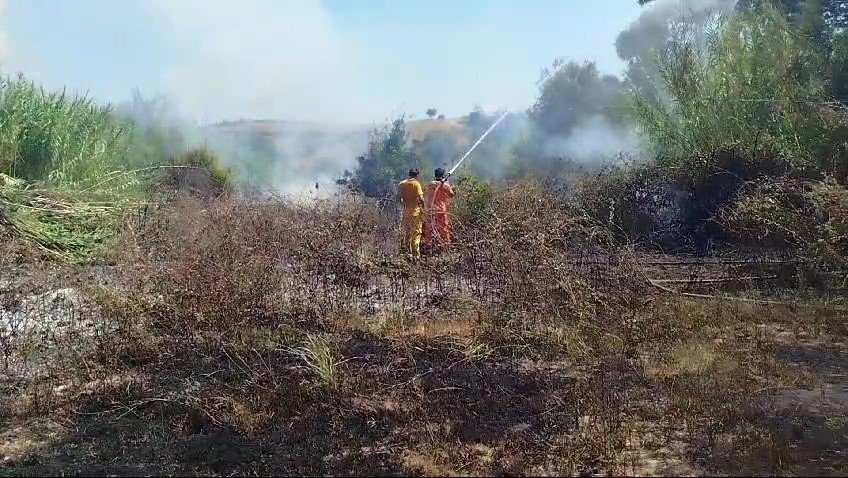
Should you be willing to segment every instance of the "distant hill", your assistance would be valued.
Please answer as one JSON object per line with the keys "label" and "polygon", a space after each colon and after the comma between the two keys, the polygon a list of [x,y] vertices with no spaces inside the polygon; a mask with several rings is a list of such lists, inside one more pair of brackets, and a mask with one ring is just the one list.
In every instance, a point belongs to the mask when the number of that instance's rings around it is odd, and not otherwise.
{"label": "distant hill", "polygon": [[452,118],[448,119],[432,119],[417,120],[409,122],[409,141],[422,141],[428,134],[439,131],[443,131],[457,135],[461,140],[466,140],[467,134],[464,119],[460,118]]}
{"label": "distant hill", "polygon": [[358,133],[366,133],[371,129],[368,125],[355,124],[314,123],[293,121],[274,120],[243,119],[234,121],[225,121],[207,126],[206,130],[230,134],[241,134],[255,132],[279,134],[302,133],[341,134]]}
{"label": "distant hill", "polygon": [[[277,120],[262,120],[244,119],[246,120],[226,121],[207,126],[206,131],[229,135],[241,135],[253,133],[261,133],[282,136],[297,134],[308,134],[332,136],[367,135],[374,129],[374,125],[356,124],[317,123]],[[459,135],[466,136],[465,126],[463,118],[449,118],[445,119],[425,119],[408,121],[409,142],[423,140],[427,134],[438,131],[445,131]]]}

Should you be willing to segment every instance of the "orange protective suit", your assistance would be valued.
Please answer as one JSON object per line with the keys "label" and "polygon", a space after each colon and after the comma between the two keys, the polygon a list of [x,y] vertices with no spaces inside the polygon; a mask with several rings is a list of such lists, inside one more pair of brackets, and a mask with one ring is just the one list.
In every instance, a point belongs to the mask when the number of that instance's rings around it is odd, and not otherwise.
{"label": "orange protective suit", "polygon": [[451,231],[450,216],[448,212],[448,208],[450,201],[455,195],[453,188],[446,182],[435,180],[428,185],[425,196],[426,224],[424,235],[424,241],[430,248],[435,249],[446,248],[450,246],[451,242]]}
{"label": "orange protective suit", "polygon": [[398,196],[402,206],[402,218],[404,249],[416,259],[420,257],[420,247],[422,236],[424,214],[421,206],[424,194],[421,185],[417,179],[413,178],[409,178],[400,182],[398,186]]}

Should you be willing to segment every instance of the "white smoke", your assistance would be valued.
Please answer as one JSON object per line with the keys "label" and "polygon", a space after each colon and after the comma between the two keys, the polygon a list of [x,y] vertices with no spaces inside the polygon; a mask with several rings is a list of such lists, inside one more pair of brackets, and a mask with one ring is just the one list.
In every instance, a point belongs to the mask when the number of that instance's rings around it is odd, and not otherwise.
{"label": "white smoke", "polygon": [[293,1],[255,0],[157,0],[156,6],[181,38],[179,49],[184,60],[168,69],[163,75],[164,93],[178,101],[182,109],[198,118],[210,121],[245,118],[271,118],[304,121],[323,121],[329,118],[369,117],[376,111],[389,109],[380,99],[366,95],[367,85],[359,72],[355,51],[339,38],[322,3],[316,0]]}
{"label": "white smoke", "polygon": [[703,22],[716,15],[720,15],[732,11],[739,0],[655,0],[644,7],[638,19],[619,34],[616,40],[616,49],[621,58],[627,60],[645,55],[653,49],[662,45],[668,38],[670,23],[674,21],[683,21],[697,23]]}
{"label": "white smoke", "polygon": [[9,55],[10,51],[8,36],[4,29],[4,25],[6,4],[6,0],[0,0],[0,68],[4,67],[5,62]]}
{"label": "white smoke", "polygon": [[356,165],[356,157],[362,154],[367,148],[369,137],[368,129],[360,127],[317,125],[299,125],[286,124],[274,140],[278,161],[274,169],[272,186],[278,190],[289,193],[301,193],[312,189],[316,183],[320,186],[319,194],[330,193],[335,180],[340,178],[344,170],[354,170]]}
{"label": "white smoke", "polygon": [[[358,155],[364,152],[368,138],[368,126],[340,127],[325,124],[328,118],[367,118],[389,109],[386,102],[371,95],[361,74],[355,50],[340,39],[322,2],[315,0],[284,2],[269,0],[156,0],[155,8],[180,40],[180,61],[162,74],[163,92],[175,102],[181,113],[208,125],[202,133],[208,145],[218,150],[229,165],[243,171],[252,169],[251,180],[261,187],[272,187],[288,194],[313,189],[317,181],[324,190],[346,169],[353,169]],[[219,120],[262,119],[287,120],[279,123],[248,121],[217,127],[209,125]]]}
{"label": "white smoke", "polygon": [[302,123],[286,121],[240,121],[210,126],[203,128],[204,143],[220,153],[228,165],[236,169],[251,185],[264,189],[272,189],[288,194],[315,193],[315,184],[319,183],[321,195],[333,192],[334,181],[339,179],[345,170],[355,170],[356,158],[366,150],[369,137],[369,129],[363,126],[334,125],[323,123]]}
{"label": "white smoke", "polygon": [[614,125],[601,116],[594,116],[580,123],[567,137],[557,136],[545,137],[543,149],[545,156],[562,157],[585,163],[594,163],[606,161],[620,154],[636,154],[640,148],[640,142],[634,131],[630,127]]}

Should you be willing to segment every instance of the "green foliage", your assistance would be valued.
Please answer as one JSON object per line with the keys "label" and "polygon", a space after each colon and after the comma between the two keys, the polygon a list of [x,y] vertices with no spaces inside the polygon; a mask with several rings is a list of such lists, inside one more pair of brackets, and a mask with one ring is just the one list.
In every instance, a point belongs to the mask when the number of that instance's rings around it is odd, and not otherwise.
{"label": "green foliage", "polygon": [[41,181],[56,187],[69,188],[87,186],[98,183],[115,170],[122,168],[131,142],[132,125],[116,117],[110,107],[97,105],[90,98],[69,95],[65,92],[49,92],[23,77],[0,79],[0,172],[31,181]]}
{"label": "green foliage", "polygon": [[848,120],[839,110],[826,107],[829,92],[839,87],[837,59],[842,54],[841,38],[837,35],[830,61],[819,52],[813,24],[803,25],[803,14],[811,15],[815,2],[801,2],[791,22],[779,9],[746,4],[732,16],[720,20],[705,32],[679,25],[654,59],[659,74],[648,89],[634,85],[631,96],[634,116],[646,140],[652,145],[657,155],[656,164],[605,171],[581,183],[576,200],[590,215],[613,229],[623,239],[662,244],[673,249],[690,244],[701,250],[716,241],[740,244],[746,236],[750,246],[762,241],[783,246],[800,246],[815,256],[832,260],[845,250],[835,238],[844,233],[836,197],[845,191],[836,181],[825,189],[798,186],[800,180],[814,182],[830,175],[843,183],[848,166]]}
{"label": "green foliage", "polygon": [[457,191],[459,192],[455,214],[460,223],[467,227],[477,227],[489,219],[493,211],[494,188],[491,182],[485,181],[479,179],[469,172],[463,172],[456,176]]}
{"label": "green foliage", "polygon": [[848,26],[848,3],[843,0],[740,0],[737,4],[737,8],[742,9],[760,8],[765,6],[778,7],[786,14],[787,18],[797,23],[802,31],[809,34],[824,29],[837,30]]}
{"label": "green foliage", "polygon": [[301,359],[309,370],[317,376],[322,384],[331,388],[336,388],[339,383],[339,365],[342,363],[337,358],[330,343],[324,338],[318,335],[308,334],[302,344],[296,347],[286,349],[291,353]]}
{"label": "green foliage", "polygon": [[197,168],[203,171],[208,176],[209,182],[208,188],[212,194],[216,195],[227,192],[231,192],[234,187],[234,175],[231,169],[223,166],[220,156],[214,151],[205,147],[201,147],[185,151],[176,156],[173,160],[173,165],[178,167],[171,171],[172,176],[177,175],[177,179],[186,180],[185,176],[190,175],[193,171],[189,168]]}
{"label": "green foliage", "polygon": [[646,137],[653,145],[662,165],[675,169],[684,168],[702,175],[704,165],[690,161],[693,156],[705,157],[731,143],[751,154],[763,148],[792,161],[794,167],[801,169],[816,169],[817,154],[827,139],[828,131],[811,104],[822,99],[823,92],[818,73],[819,61],[808,42],[793,33],[783,16],[774,9],[762,9],[738,14],[720,24],[705,47],[700,47],[691,35],[683,31],[658,55],[663,88],[670,101],[658,101],[636,92],[633,96],[633,110],[637,121]]}
{"label": "green foliage", "polygon": [[437,113],[437,109],[433,108],[430,108],[426,110],[426,113],[427,117],[431,119],[435,117]]}
{"label": "green foliage", "polygon": [[0,230],[10,234],[13,238],[29,246],[33,246],[49,258],[70,262],[86,260],[99,245],[116,234],[116,221],[121,211],[121,205],[109,201],[99,200],[94,195],[53,189],[37,189],[28,187],[26,183],[10,180],[0,183]]}
{"label": "green foliage", "polygon": [[595,62],[578,63],[573,61],[556,60],[552,67],[543,69],[539,82],[539,96],[529,111],[529,116],[539,128],[542,133],[566,136],[583,121],[594,116],[601,116],[612,122],[620,121],[614,110],[624,90],[624,86],[616,77],[609,75],[601,75]]}
{"label": "green foliage", "polygon": [[830,56],[830,92],[832,97],[844,104],[848,105],[848,31],[844,31],[834,36],[832,44],[832,50]]}
{"label": "green foliage", "polygon": [[132,163],[130,153],[144,143],[144,135],[134,128],[134,124],[107,106],[100,106],[90,99],[61,92],[48,92],[20,75],[14,78],[0,78],[0,171],[6,179],[0,185],[0,228],[17,240],[54,258],[69,261],[79,261],[87,259],[98,245],[115,234],[117,220],[124,208],[140,199],[142,190],[138,175],[127,167],[147,165],[151,162]]}
{"label": "green foliage", "polygon": [[823,15],[823,4],[822,0],[804,0],[800,5],[800,14],[798,20],[798,31],[813,42],[812,43],[823,50],[827,48],[829,42],[828,27]]}
{"label": "green foliage", "polygon": [[396,182],[406,177],[409,169],[416,167],[426,171],[420,163],[420,158],[407,144],[408,135],[406,122],[402,116],[392,121],[391,125],[379,130],[375,130],[372,134],[366,154],[357,158],[358,166],[351,183],[357,189],[367,196],[372,197],[386,197],[393,194]]}

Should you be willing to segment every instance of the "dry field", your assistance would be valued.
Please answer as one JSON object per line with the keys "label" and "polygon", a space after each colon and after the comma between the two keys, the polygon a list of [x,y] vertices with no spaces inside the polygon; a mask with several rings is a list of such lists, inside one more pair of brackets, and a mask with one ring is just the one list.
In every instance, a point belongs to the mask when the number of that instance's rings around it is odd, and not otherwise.
{"label": "dry field", "polygon": [[518,195],[506,190],[494,200],[494,213],[485,224],[457,221],[460,243],[452,253],[410,264],[397,258],[394,215],[359,200],[296,206],[284,202],[183,199],[144,214],[127,217],[118,242],[97,264],[72,267],[22,265],[5,267],[0,278],[2,361],[0,365],[0,464],[3,474],[147,475],[152,474],[420,474],[424,475],[605,474],[845,474],[848,470],[848,359],[844,271],[813,271],[789,257],[688,257],[639,252],[610,243],[601,229],[525,191]]}

